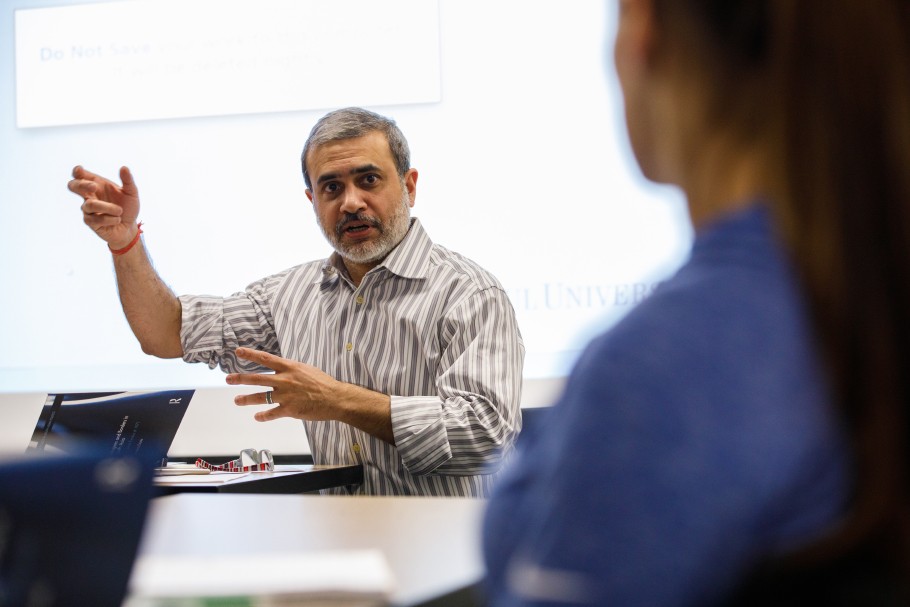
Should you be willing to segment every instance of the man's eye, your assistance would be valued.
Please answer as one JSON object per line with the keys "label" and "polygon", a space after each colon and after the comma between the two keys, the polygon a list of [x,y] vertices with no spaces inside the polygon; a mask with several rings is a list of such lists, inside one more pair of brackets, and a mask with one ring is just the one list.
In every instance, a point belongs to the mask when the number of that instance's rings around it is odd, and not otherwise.
{"label": "man's eye", "polygon": [[369,185],[374,185],[379,182],[379,178],[377,175],[373,174],[369,174],[364,176],[364,183],[368,184]]}
{"label": "man's eye", "polygon": [[340,186],[336,183],[327,183],[324,187],[324,191],[329,194],[336,193],[340,188]]}

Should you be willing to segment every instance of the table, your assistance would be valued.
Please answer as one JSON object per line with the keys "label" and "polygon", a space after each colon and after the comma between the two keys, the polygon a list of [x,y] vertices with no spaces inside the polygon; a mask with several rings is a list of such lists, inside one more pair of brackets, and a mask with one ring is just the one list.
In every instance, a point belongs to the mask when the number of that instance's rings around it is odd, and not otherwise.
{"label": "table", "polygon": [[[305,551],[380,549],[387,560],[395,579],[395,589],[390,602],[396,606],[479,604],[475,590],[484,573],[480,548],[480,527],[485,500],[470,498],[458,498],[235,494],[231,495],[179,494],[157,498],[151,503],[144,536],[138,557],[206,557],[232,555],[278,554]],[[225,526],[224,521],[247,521],[251,524]],[[255,518],[255,525],[251,513],[269,513]]]}
{"label": "table", "polygon": [[227,473],[216,475],[159,476],[155,478],[155,484],[163,495],[192,492],[199,493],[265,493],[292,494],[312,492],[327,488],[359,484],[363,482],[363,469],[361,465],[286,465],[276,464],[274,472]]}

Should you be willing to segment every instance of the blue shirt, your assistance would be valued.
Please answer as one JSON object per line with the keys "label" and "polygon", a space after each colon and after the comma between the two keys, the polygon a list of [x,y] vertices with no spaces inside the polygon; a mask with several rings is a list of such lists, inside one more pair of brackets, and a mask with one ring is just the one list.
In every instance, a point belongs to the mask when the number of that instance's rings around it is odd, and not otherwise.
{"label": "blue shirt", "polygon": [[758,204],[719,220],[697,234],[689,261],[616,326],[593,341],[578,360],[561,397],[535,432],[520,437],[517,457],[492,494],[483,526],[489,597],[493,605],[595,604],[600,605],[708,605],[721,602],[760,559],[809,542],[830,527],[844,511],[850,487],[846,441],[830,398],[799,283],[775,235],[768,209]]}

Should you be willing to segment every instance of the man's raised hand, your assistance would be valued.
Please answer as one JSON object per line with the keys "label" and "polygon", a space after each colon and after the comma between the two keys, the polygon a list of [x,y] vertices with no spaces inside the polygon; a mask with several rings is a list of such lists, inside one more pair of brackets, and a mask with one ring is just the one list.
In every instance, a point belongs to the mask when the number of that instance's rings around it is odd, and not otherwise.
{"label": "man's raised hand", "polygon": [[137,188],[129,169],[125,167],[120,168],[120,178],[123,185],[118,185],[107,179],[91,172],[77,165],[73,170],[73,178],[68,184],[68,189],[83,198],[82,210],[84,222],[115,250],[124,247],[132,241],[138,230],[137,221],[140,207]]}

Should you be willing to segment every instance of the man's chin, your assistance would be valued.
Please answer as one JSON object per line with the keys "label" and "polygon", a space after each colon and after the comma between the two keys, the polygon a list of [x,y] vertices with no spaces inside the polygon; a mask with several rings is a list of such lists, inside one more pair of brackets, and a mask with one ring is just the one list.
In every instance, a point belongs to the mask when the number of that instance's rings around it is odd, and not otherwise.
{"label": "man's chin", "polygon": [[337,252],[344,258],[352,262],[360,264],[367,264],[377,262],[386,257],[386,252],[376,250],[375,246],[342,246],[336,248]]}

